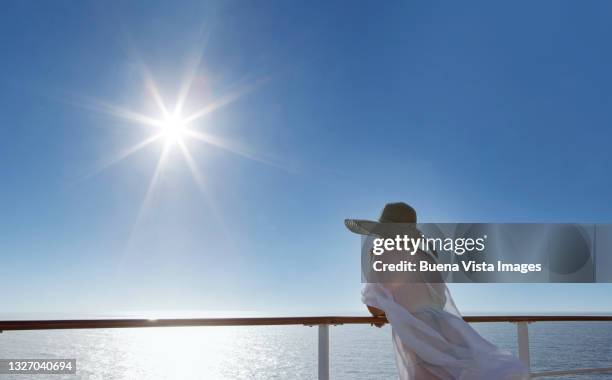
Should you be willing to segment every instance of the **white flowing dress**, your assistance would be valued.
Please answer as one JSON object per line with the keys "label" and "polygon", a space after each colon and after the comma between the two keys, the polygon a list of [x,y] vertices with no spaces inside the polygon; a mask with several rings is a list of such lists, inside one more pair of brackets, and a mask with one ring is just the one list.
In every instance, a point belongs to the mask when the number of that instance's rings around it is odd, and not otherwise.
{"label": "white flowing dress", "polygon": [[445,284],[439,283],[413,282],[415,283],[370,283],[365,285],[362,294],[362,303],[383,310],[392,328],[392,334],[400,380],[424,380],[428,379],[453,380],[517,380],[528,379],[527,370],[517,358],[510,353],[500,349],[480,336],[470,325],[463,320],[453,301]]}

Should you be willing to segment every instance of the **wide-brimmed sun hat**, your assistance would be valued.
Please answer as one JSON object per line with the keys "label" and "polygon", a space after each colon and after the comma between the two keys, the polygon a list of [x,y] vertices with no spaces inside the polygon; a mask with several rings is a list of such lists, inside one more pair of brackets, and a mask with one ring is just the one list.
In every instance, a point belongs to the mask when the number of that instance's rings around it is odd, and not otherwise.
{"label": "wide-brimmed sun hat", "polygon": [[375,232],[380,230],[385,229],[394,224],[413,224],[417,223],[417,212],[409,205],[402,202],[398,202],[394,203],[389,203],[385,205],[379,217],[378,221],[355,219],[345,219],[345,226],[352,232],[362,235],[378,234]]}

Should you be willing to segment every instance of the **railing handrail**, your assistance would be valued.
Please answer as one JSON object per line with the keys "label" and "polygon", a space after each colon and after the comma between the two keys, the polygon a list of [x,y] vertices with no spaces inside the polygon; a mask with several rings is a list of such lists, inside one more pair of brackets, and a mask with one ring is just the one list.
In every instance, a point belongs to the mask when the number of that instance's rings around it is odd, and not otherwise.
{"label": "railing handrail", "polygon": [[[318,326],[318,380],[329,380],[329,325],[358,324],[369,324],[388,323],[385,317],[360,316],[311,316],[309,317],[268,317],[246,318],[190,318],[168,319],[85,319],[43,320],[12,320],[0,321],[0,331],[76,329],[134,328],[151,327],[184,327],[207,326],[254,326],[277,325],[297,325]],[[539,372],[531,372],[529,342],[528,324],[532,322],[607,321],[612,321],[612,316],[600,315],[541,315],[539,316],[467,316],[462,318],[467,322],[473,323],[490,322],[511,322],[517,324],[518,351],[519,359],[530,372],[530,378],[592,373],[601,373],[612,372],[612,367],[598,368],[585,368]]]}
{"label": "railing handrail", "polygon": [[[75,319],[53,320],[14,320],[0,321],[0,331],[33,330],[79,329],[130,328],[153,327],[184,327],[207,326],[254,326],[277,325],[306,325],[310,326],[321,325],[366,324],[387,323],[386,318],[366,316],[312,316],[308,317],[271,317],[241,318],[186,318],[164,319],[121,319],[117,318],[105,319]],[[468,323],[500,322],[557,322],[580,321],[612,321],[612,316],[596,315],[545,315],[541,316],[467,316],[462,318]]]}

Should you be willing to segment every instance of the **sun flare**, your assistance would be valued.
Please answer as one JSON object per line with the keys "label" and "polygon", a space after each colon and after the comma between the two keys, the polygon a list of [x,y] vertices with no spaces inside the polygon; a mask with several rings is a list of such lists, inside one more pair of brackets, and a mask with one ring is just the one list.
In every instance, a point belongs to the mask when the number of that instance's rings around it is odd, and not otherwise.
{"label": "sun flare", "polygon": [[170,164],[170,157],[176,157],[176,154],[170,155],[170,151],[176,151],[183,159],[195,183],[213,206],[212,200],[208,199],[206,182],[197,159],[190,150],[194,142],[230,152],[247,159],[268,165],[279,167],[276,163],[260,156],[240,143],[211,134],[206,131],[209,123],[202,123],[201,119],[221,108],[228,106],[266,81],[266,78],[244,85],[225,95],[211,101],[185,114],[185,106],[199,62],[197,59],[182,84],[173,108],[166,103],[148,70],[143,65],[142,72],[145,86],[158,111],[156,116],[147,115],[125,107],[91,99],[75,103],[92,110],[109,114],[138,126],[149,128],[151,133],[141,141],[123,150],[106,160],[83,178],[88,178],[111,166],[116,164],[157,142],[163,146],[139,209],[135,224],[137,225],[153,201],[155,189],[161,179],[165,167]]}

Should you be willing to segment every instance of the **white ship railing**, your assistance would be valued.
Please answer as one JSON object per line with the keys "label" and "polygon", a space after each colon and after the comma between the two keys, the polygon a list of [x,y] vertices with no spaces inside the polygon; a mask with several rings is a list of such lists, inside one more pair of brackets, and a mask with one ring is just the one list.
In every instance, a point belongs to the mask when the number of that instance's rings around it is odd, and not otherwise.
{"label": "white ship railing", "polygon": [[[181,319],[98,319],[72,320],[24,320],[0,321],[0,331],[75,329],[126,328],[157,327],[219,326],[251,326],[274,325],[295,325],[318,326],[318,379],[323,380],[329,380],[329,326],[348,324],[365,324],[386,323],[386,318],[370,317],[358,317],[325,316],[321,317],[284,317],[262,318],[215,318]],[[612,316],[469,316],[464,318],[465,322],[473,323],[492,322],[496,323],[505,322],[515,323],[517,327],[517,337],[519,358],[530,371],[530,378],[612,372],[612,367],[594,368],[585,368],[538,372],[531,372],[530,350],[529,343],[529,324],[536,322],[603,321],[612,321]]]}

